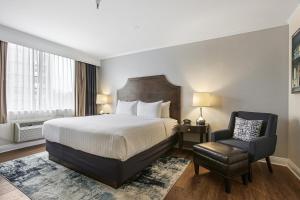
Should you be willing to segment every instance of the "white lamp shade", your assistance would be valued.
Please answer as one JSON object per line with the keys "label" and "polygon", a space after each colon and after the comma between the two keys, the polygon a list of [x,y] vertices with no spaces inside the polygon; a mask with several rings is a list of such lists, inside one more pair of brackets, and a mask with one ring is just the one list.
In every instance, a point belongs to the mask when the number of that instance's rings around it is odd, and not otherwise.
{"label": "white lamp shade", "polygon": [[102,104],[100,105],[107,104],[108,104],[108,97],[109,99],[108,95],[100,94],[98,94],[96,100],[96,104]]}
{"label": "white lamp shade", "polygon": [[204,92],[200,92],[198,93],[194,93],[193,96],[193,106],[198,107],[210,107],[211,105],[211,97],[210,93]]}

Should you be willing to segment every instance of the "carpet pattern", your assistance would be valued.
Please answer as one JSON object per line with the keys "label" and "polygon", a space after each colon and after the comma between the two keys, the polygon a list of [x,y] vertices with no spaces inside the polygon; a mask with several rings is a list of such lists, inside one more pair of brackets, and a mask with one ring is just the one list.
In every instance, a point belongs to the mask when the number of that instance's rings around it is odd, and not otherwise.
{"label": "carpet pattern", "polygon": [[126,199],[137,200],[163,199],[168,192],[186,168],[190,161],[186,159],[169,156],[162,157],[141,172],[135,180],[126,183],[118,189],[115,189],[78,173],[49,160],[47,152],[45,152],[10,161],[0,164],[0,174],[8,180],[30,198],[33,200],[70,200],[68,199],[77,200],[109,200]]}

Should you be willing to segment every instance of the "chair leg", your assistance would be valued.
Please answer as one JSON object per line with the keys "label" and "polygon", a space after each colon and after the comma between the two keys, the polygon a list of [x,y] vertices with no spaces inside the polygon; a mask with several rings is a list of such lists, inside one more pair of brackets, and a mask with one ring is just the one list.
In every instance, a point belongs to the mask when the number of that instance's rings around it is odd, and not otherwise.
{"label": "chair leg", "polygon": [[266,162],[270,173],[273,173],[273,171],[270,159],[269,157],[264,158],[266,159]]}
{"label": "chair leg", "polygon": [[225,190],[226,193],[230,193],[231,191],[231,184],[229,179],[228,178],[224,178]]}
{"label": "chair leg", "polygon": [[248,185],[248,174],[244,174],[240,177],[242,177],[242,180],[244,185]]}
{"label": "chair leg", "polygon": [[196,164],[194,160],[194,170],[196,175],[199,175],[199,165],[197,163]]}
{"label": "chair leg", "polygon": [[251,163],[249,163],[248,168],[249,168],[248,177],[249,182],[252,182],[252,170]]}

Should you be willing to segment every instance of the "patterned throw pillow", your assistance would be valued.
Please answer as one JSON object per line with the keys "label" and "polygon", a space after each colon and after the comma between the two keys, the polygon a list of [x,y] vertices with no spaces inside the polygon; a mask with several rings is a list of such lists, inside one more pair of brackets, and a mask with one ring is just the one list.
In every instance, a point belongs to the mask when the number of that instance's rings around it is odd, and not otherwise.
{"label": "patterned throw pillow", "polygon": [[262,127],[262,120],[248,120],[237,117],[235,119],[235,123],[234,134],[233,138],[245,141],[251,141],[260,136],[260,132]]}

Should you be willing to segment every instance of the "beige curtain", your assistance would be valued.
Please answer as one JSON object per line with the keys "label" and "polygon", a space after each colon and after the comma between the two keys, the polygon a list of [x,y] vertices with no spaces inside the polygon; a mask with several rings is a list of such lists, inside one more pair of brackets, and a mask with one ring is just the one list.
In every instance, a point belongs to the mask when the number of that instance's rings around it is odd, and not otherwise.
{"label": "beige curtain", "polygon": [[7,113],[6,96],[6,69],[7,51],[7,43],[2,41],[0,41],[0,124],[6,123],[7,121]]}
{"label": "beige curtain", "polygon": [[79,61],[76,61],[75,64],[75,116],[85,116],[86,98],[86,64]]}

